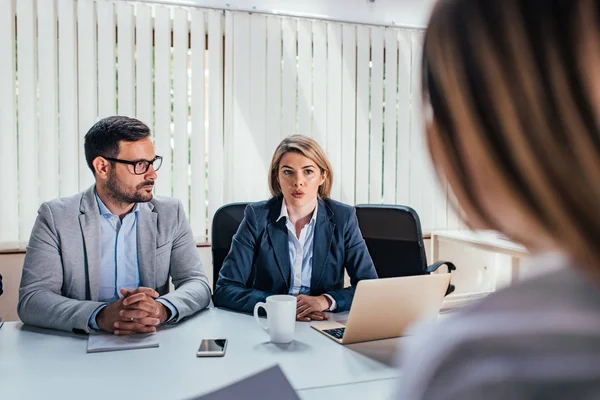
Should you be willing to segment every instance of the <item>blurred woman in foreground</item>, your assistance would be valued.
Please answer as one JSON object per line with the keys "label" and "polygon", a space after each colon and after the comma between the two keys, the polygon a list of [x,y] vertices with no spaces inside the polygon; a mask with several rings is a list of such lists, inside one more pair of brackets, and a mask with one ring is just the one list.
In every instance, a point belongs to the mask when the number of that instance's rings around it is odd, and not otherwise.
{"label": "blurred woman in foreground", "polygon": [[542,276],[524,281],[494,294],[474,306],[434,327],[436,335],[416,337],[411,349],[406,351],[402,399],[600,399],[600,0],[438,0],[425,36],[422,82],[429,150],[440,176],[449,183],[468,226],[474,229],[495,229],[530,249],[532,261],[548,271]]}

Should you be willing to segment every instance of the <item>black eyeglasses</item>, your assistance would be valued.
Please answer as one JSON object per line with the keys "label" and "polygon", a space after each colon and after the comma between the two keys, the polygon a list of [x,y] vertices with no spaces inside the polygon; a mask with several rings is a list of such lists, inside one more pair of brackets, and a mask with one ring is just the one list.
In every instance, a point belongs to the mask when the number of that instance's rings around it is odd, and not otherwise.
{"label": "black eyeglasses", "polygon": [[145,174],[149,169],[150,165],[152,165],[155,171],[158,171],[162,164],[162,156],[155,156],[153,160],[142,160],[132,161],[124,160],[108,157],[102,157],[110,161],[134,166],[134,174],[139,175]]}

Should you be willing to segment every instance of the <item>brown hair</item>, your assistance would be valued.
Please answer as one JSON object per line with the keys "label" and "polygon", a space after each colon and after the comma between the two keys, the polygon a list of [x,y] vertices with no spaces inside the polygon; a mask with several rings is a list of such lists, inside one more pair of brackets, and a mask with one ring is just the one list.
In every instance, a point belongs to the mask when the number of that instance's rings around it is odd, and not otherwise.
{"label": "brown hair", "polygon": [[294,152],[302,155],[314,161],[320,169],[321,174],[326,173],[325,180],[318,190],[319,197],[330,197],[330,194],[333,181],[333,174],[331,165],[325,153],[318,143],[313,139],[309,137],[301,135],[294,135],[286,138],[278,145],[273,155],[269,170],[269,174],[268,181],[271,194],[275,197],[283,194],[278,180],[279,166],[282,157],[289,152]]}
{"label": "brown hair", "polygon": [[431,155],[439,175],[446,179],[465,213],[527,245],[533,238],[514,232],[506,233],[491,209],[484,207],[474,188],[474,168],[484,172],[494,191],[510,198],[516,210],[527,216],[527,223],[532,232],[539,232],[580,262],[600,281],[600,66],[600,2],[593,0],[440,0],[434,9],[425,37],[422,80],[423,96],[431,117],[426,123],[427,137]]}

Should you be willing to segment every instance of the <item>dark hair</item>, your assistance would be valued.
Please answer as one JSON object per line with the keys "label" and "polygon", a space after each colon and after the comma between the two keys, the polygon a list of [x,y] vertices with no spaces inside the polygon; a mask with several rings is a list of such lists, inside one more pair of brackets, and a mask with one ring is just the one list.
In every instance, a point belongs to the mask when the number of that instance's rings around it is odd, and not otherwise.
{"label": "dark hair", "polygon": [[520,232],[506,232],[498,214],[485,206],[475,188],[476,172],[485,171],[488,184],[495,192],[513,200],[512,210],[526,216],[526,223],[586,266],[600,284],[600,215],[597,210],[600,199],[600,96],[598,91],[600,50],[600,3],[596,0],[441,0],[436,3],[425,37],[422,85],[427,116],[426,125],[427,137],[434,163],[441,176],[446,178],[462,209],[475,218],[527,245],[538,236]]}
{"label": "dark hair", "polygon": [[142,122],[136,119],[123,116],[112,116],[100,120],[92,126],[85,136],[84,147],[86,162],[94,174],[93,162],[98,156],[116,158],[119,152],[119,143],[122,141],[137,141],[149,137],[151,133],[149,127]]}

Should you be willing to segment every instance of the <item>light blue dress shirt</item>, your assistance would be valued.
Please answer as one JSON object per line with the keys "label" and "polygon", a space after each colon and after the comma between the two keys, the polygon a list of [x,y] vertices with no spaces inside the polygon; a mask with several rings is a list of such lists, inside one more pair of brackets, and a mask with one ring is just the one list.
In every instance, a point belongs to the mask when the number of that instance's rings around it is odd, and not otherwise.
{"label": "light blue dress shirt", "polygon": [[[299,238],[296,235],[295,227],[290,221],[285,200],[282,203],[280,215],[277,220],[278,221],[282,218],[286,217],[286,226],[288,230],[288,246],[291,265],[292,283],[288,294],[295,296],[300,294],[309,295],[310,293],[312,271],[313,249],[314,235],[318,209],[318,201],[316,204],[311,220],[302,228]],[[337,304],[332,296],[325,294],[332,302],[329,311],[333,311],[337,308]]]}
{"label": "light blue dress shirt", "polygon": [[[140,286],[140,278],[137,245],[137,225],[139,204],[136,205],[133,211],[124,216],[122,222],[119,216],[111,213],[96,193],[97,202],[100,214],[101,240],[101,275],[99,297],[99,301],[107,303],[96,309],[90,318],[89,325],[93,330],[99,330],[96,320],[96,316],[104,307],[115,302],[123,297],[120,292],[121,288],[133,290]],[[171,310],[170,321],[177,316],[177,309],[166,299],[156,299]]]}

